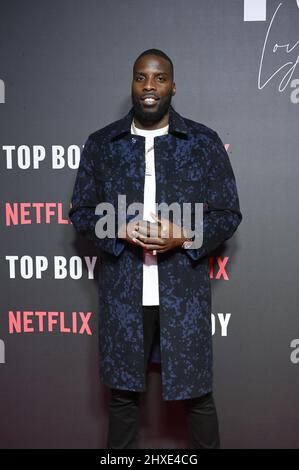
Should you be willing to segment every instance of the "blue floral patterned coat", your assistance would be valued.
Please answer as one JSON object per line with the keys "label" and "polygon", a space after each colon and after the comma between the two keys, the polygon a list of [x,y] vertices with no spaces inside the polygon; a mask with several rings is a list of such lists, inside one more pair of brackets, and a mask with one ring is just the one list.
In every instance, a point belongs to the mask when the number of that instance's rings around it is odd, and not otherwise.
{"label": "blue floral patterned coat", "polygon": [[[185,250],[181,248],[158,254],[160,309],[160,356],[164,400],[175,400],[186,399],[202,395],[212,390],[211,295],[208,256],[215,248],[232,236],[242,219],[234,174],[226,151],[217,133],[204,125],[182,117],[170,106],[169,125],[169,134],[155,137],[156,204],[178,202],[204,202],[203,243],[200,248]],[[99,251],[101,260],[99,286],[100,309],[99,316],[101,361],[100,374],[103,383],[113,388],[141,391],[146,390],[146,379],[144,369],[142,309],[142,286],[143,266],[142,249],[115,237],[100,239],[95,235],[95,224],[101,216],[95,214],[95,208],[99,202],[107,201],[117,206],[118,194],[126,194],[127,205],[133,202],[143,202],[145,166],[144,148],[146,138],[130,134],[130,128],[134,112],[132,108],[125,117],[90,135],[84,146],[76,179],[69,216],[76,230],[91,239]]]}

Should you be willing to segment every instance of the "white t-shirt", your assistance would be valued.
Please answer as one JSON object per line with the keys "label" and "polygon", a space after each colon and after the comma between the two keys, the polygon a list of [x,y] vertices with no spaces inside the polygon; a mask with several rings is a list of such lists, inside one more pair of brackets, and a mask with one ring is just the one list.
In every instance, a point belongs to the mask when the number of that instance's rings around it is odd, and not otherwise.
{"label": "white t-shirt", "polygon": [[[152,222],[157,222],[150,216],[150,212],[156,213],[155,202],[156,204],[156,188],[155,167],[154,144],[154,137],[169,133],[168,132],[169,125],[155,130],[145,130],[136,127],[133,119],[131,127],[131,133],[137,135],[141,135],[145,137],[145,170],[143,219]],[[143,286],[142,305],[159,305],[159,284],[158,273],[157,256],[151,254],[145,250],[143,252]]]}

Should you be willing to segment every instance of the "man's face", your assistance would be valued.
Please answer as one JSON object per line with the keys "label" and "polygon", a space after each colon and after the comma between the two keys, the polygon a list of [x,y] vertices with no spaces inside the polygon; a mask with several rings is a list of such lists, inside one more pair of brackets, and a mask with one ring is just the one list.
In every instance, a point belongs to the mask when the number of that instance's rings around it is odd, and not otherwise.
{"label": "man's face", "polygon": [[161,120],[168,111],[172,97],[176,91],[175,84],[173,81],[171,73],[171,67],[168,61],[159,56],[151,55],[147,55],[140,58],[135,65],[133,72],[132,89],[132,103],[136,117],[142,122],[148,124],[153,124]]}

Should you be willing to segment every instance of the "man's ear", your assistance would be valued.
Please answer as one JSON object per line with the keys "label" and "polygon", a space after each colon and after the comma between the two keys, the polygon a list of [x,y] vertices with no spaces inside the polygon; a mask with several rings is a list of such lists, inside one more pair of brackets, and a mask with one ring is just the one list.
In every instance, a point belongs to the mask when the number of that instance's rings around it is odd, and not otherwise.
{"label": "man's ear", "polygon": [[176,93],[176,86],[174,82],[173,84],[172,95],[173,97]]}

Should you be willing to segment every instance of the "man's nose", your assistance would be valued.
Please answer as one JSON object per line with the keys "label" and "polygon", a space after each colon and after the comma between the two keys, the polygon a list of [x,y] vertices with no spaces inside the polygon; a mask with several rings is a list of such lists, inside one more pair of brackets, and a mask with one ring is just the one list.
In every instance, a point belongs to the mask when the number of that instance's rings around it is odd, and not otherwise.
{"label": "man's nose", "polygon": [[151,90],[156,88],[155,85],[155,83],[153,79],[152,78],[148,78],[144,83],[144,89],[147,90]]}

